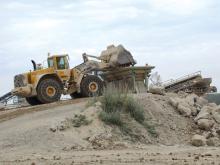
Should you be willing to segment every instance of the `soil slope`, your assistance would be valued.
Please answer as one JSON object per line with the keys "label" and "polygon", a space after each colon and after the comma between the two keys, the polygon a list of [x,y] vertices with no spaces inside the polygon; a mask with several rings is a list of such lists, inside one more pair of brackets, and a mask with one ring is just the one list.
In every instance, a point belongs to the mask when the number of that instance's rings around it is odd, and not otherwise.
{"label": "soil slope", "polygon": [[[127,135],[122,134],[117,126],[109,126],[100,121],[98,115],[101,110],[99,102],[88,108],[87,101],[83,101],[79,103],[55,106],[47,106],[46,110],[42,110],[43,106],[35,107],[35,113],[26,113],[6,121],[0,123],[0,164],[29,164],[33,163],[40,164],[54,164],[58,163],[65,164],[110,164],[114,163],[121,164],[143,164],[147,162],[149,164],[168,164],[173,163],[177,164],[198,162],[208,164],[220,162],[219,153],[220,149],[217,147],[210,147],[198,148],[190,146],[190,141],[195,132],[198,128],[191,118],[180,115],[178,111],[170,104],[170,98],[175,96],[169,95],[164,96],[149,94],[139,94],[134,96],[137,100],[144,108],[145,114],[158,133],[158,137],[154,137],[141,125],[131,119],[129,123],[133,130],[132,132],[136,137],[135,139]],[[73,119],[77,115],[84,115],[89,122],[87,124],[76,127],[73,126],[69,119]]]}

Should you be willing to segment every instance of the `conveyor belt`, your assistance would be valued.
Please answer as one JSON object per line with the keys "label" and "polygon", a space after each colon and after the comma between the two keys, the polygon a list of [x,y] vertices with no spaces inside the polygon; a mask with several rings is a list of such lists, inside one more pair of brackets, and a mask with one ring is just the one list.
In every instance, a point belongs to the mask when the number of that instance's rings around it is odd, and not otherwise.
{"label": "conveyor belt", "polygon": [[4,95],[0,97],[0,102],[7,102],[10,98],[14,97],[13,96],[11,92],[9,92]]}

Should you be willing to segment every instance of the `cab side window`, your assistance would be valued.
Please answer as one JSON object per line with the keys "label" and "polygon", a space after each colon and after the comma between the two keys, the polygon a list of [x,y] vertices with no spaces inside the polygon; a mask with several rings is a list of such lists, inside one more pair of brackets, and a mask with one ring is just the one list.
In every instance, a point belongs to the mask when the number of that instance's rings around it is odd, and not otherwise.
{"label": "cab side window", "polygon": [[49,69],[50,67],[54,67],[54,64],[53,59],[48,59],[48,65]]}

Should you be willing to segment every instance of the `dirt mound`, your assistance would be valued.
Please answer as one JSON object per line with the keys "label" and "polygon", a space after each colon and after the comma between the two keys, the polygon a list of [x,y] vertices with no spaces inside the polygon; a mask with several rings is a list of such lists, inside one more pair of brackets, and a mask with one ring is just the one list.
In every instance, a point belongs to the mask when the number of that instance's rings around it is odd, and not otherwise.
{"label": "dirt mound", "polygon": [[[83,139],[85,145],[83,147],[93,149],[107,149],[132,147],[139,144],[144,145],[182,145],[190,144],[193,136],[197,134],[203,136],[208,141],[203,144],[215,146],[219,146],[219,143],[215,143],[219,136],[219,108],[214,104],[210,104],[204,99],[193,94],[189,95],[182,93],[177,94],[169,93],[163,96],[164,95],[146,94],[146,93],[132,96],[144,110],[144,115],[147,121],[147,125],[139,122],[127,114],[123,114],[122,120],[126,121],[126,127],[119,127],[111,124],[107,125],[101,121],[99,115],[102,110],[100,102],[96,102],[91,106],[78,114],[83,120],[81,121],[77,118],[73,117],[65,120],[66,125],[60,128],[66,128],[64,129],[58,129],[61,127],[57,125],[58,131],[66,131],[71,130],[73,134],[77,134],[77,139]],[[82,147],[81,143],[77,143],[78,146]]]}
{"label": "dirt mound", "polygon": [[[47,162],[49,165],[52,162],[62,162],[70,164],[70,160],[85,162],[90,162],[85,155],[89,155],[96,160],[105,161],[106,157],[111,158],[110,164],[112,164],[112,160],[119,160],[121,151],[128,153],[137,151],[141,153],[151,151],[153,148],[158,147],[153,154],[164,160],[164,156],[170,155],[171,161],[177,160],[172,152],[181,152],[181,154],[187,151],[184,147],[190,148],[190,152],[194,153],[196,149],[192,148],[191,144],[196,146],[207,145],[216,147],[220,145],[219,141],[220,131],[219,126],[220,122],[219,114],[220,108],[214,104],[210,104],[205,100],[195,95],[188,95],[184,93],[175,94],[169,93],[164,95],[148,94],[140,94],[132,95],[135,101],[142,107],[146,122],[142,123],[127,113],[122,114],[122,120],[126,122],[126,127],[121,127],[117,125],[107,124],[100,119],[100,114],[103,110],[102,103],[96,100],[86,101],[57,106],[47,105],[45,110],[41,110],[46,106],[39,106],[35,107],[35,113],[26,113],[6,121],[0,123],[0,163],[10,162],[15,164],[19,161],[31,163],[32,162]],[[136,162],[141,160],[146,161],[145,158],[149,158],[149,155],[141,155]],[[161,157],[161,149],[170,150]],[[134,154],[129,163],[134,164],[134,159],[138,155]],[[107,154],[111,150],[115,153],[115,157]],[[124,156],[123,160],[127,161],[130,156]],[[204,151],[214,151],[209,148],[205,148]],[[78,160],[72,154],[80,155]],[[90,155],[97,151],[96,157]],[[182,154],[178,157],[182,159]],[[84,156],[82,161],[82,154]]]}
{"label": "dirt mound", "polygon": [[[175,107],[170,104],[170,99],[172,96],[167,95],[165,96],[149,94],[139,94],[133,96],[138,103],[143,106],[144,112],[146,119],[150,125],[146,130],[146,127],[136,121],[128,115],[124,115],[123,118],[128,121],[130,121],[126,123],[126,130],[120,129],[120,127],[113,125],[107,125],[99,119],[99,115],[102,110],[100,106],[101,105],[100,101],[91,106],[79,112],[74,114],[63,121],[61,121],[58,125],[51,127],[52,132],[65,135],[72,136],[72,142],[74,142],[75,147],[71,148],[81,149],[85,148],[94,149],[102,149],[125,148],[130,147],[141,144],[148,145],[169,145],[188,144],[190,141],[197,127],[193,120],[185,117],[179,114]],[[80,122],[76,116],[80,116],[87,122],[83,125],[84,121],[76,127],[76,120],[78,124]],[[151,129],[155,129],[157,136],[153,134]],[[179,97],[177,94],[175,97]],[[68,146],[64,147],[68,149]]]}
{"label": "dirt mound", "polygon": [[[209,145],[215,145],[216,140],[219,136],[219,130],[217,130],[219,119],[217,115],[213,116],[212,114],[218,114],[219,110],[217,106],[212,104],[208,104],[207,101],[194,95],[187,95],[183,93],[177,94],[170,94],[163,95],[143,94],[132,95],[137,102],[143,108],[145,117],[149,125],[143,125],[130,116],[125,114],[122,119],[127,121],[126,128],[126,131],[115,125],[109,125],[100,120],[100,112],[102,112],[101,103],[99,102],[94,103],[88,107],[87,101],[82,103],[72,104],[54,107],[45,111],[41,111],[31,114],[27,114],[4,122],[0,124],[0,129],[1,133],[0,138],[0,147],[2,152],[26,150],[40,151],[44,150],[55,151],[90,150],[115,149],[132,148],[145,145],[189,145],[193,135],[198,134],[204,136],[207,140]],[[205,117],[213,122],[207,124],[205,120],[200,120]],[[183,111],[187,109],[187,114]],[[210,112],[207,115],[206,111]]]}
{"label": "dirt mound", "polygon": [[154,144],[174,145],[179,144],[184,144],[188,143],[194,131],[194,128],[195,124],[188,118],[186,118],[179,114],[176,110],[170,103],[170,96],[165,96],[149,94],[141,94],[136,96],[137,100],[143,105],[145,110],[146,116],[148,116],[151,120],[155,126],[157,133],[158,131],[158,136],[159,137],[155,138],[150,137],[150,141]]}

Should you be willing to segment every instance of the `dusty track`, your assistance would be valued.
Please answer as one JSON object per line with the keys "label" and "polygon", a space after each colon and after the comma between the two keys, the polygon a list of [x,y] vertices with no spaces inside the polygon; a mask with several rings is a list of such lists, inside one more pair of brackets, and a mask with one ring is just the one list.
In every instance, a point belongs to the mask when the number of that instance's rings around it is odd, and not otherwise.
{"label": "dusty track", "polygon": [[219,149],[215,148],[195,148],[191,147],[169,146],[149,146],[144,148],[138,149],[112,150],[86,151],[61,152],[57,153],[56,152],[46,153],[29,153],[22,155],[12,156],[9,154],[4,155],[4,158],[0,162],[2,164],[8,165],[9,164],[14,165],[18,164],[22,165],[39,164],[46,164],[55,165],[60,164],[79,165],[90,164],[95,165],[100,164],[110,165],[114,164],[121,165],[143,165],[147,164],[152,165],[156,164],[161,165],[167,164],[165,165],[173,164],[178,165],[201,164],[211,165],[214,164],[219,165],[220,158],[219,153]]}
{"label": "dusty track", "polygon": [[89,99],[87,98],[79,98],[81,99],[77,99],[61,101],[53,103],[40,105],[34,106],[23,107],[10,110],[0,112],[0,123],[4,121],[6,121],[17,117],[18,116],[29,113],[31,113],[39,111],[44,111],[54,107],[57,107],[65,105],[74,104],[86,101]]}

